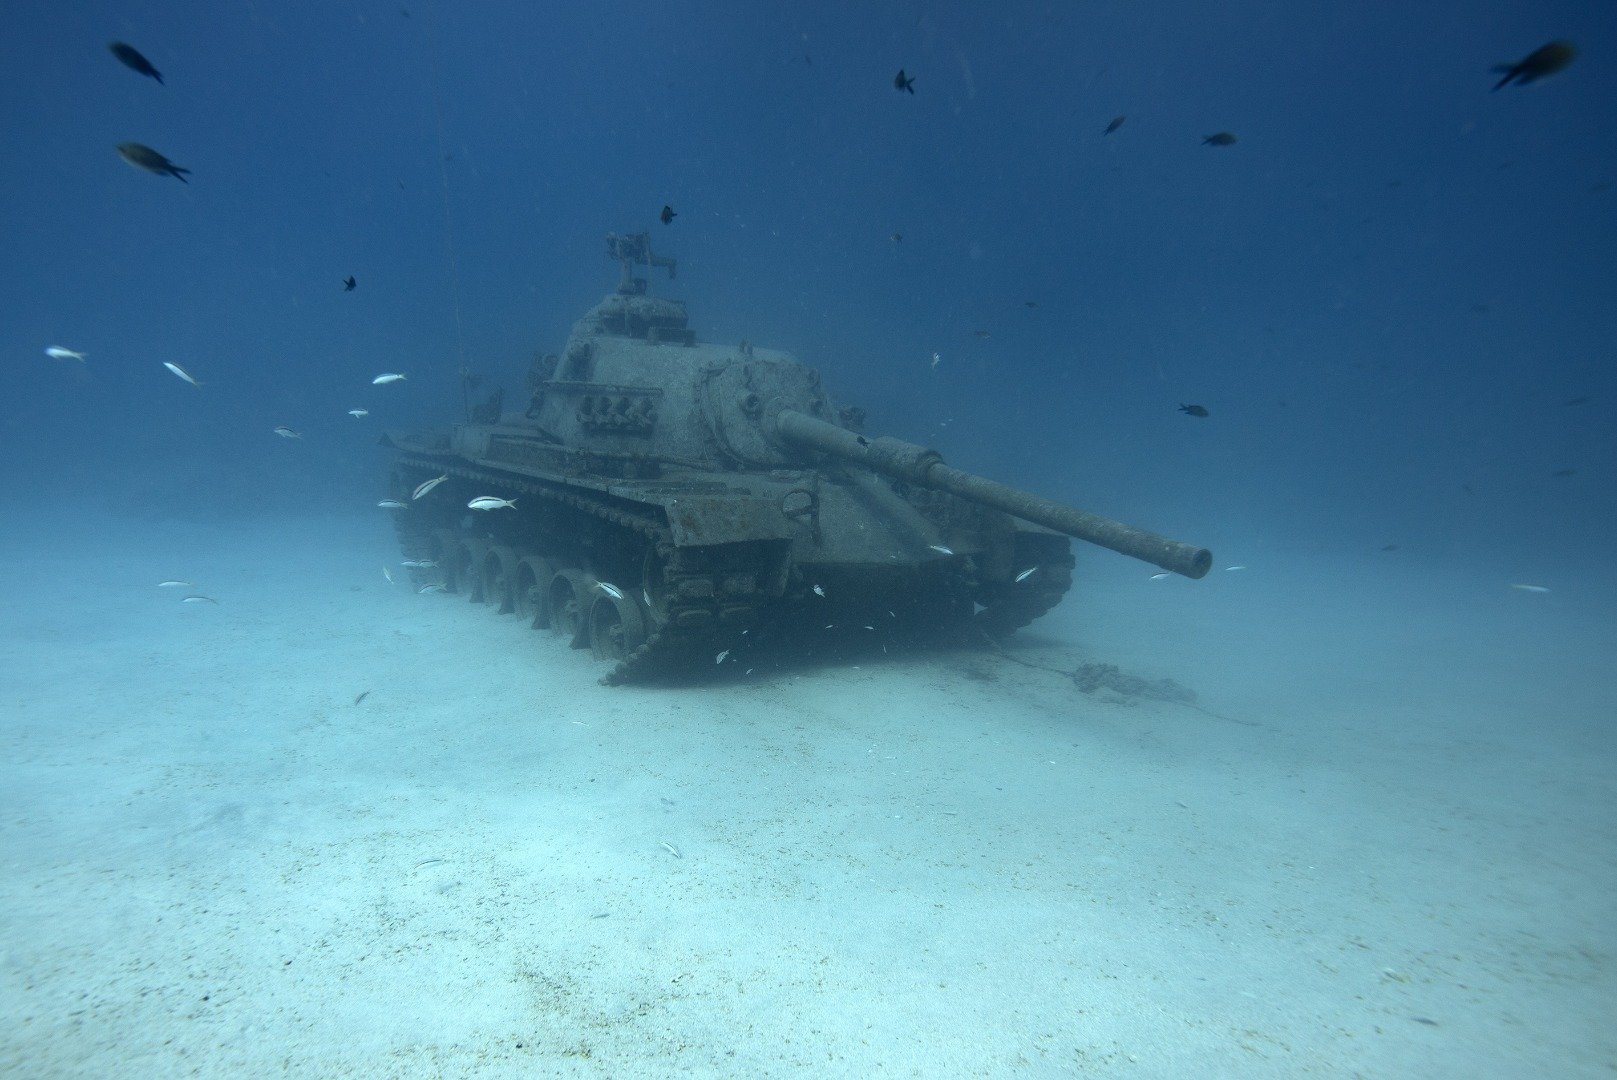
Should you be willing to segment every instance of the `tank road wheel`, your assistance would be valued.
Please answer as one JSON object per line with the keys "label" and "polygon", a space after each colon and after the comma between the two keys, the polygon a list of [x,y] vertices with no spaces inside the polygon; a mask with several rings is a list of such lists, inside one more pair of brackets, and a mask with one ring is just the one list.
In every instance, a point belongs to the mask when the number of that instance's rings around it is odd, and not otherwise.
{"label": "tank road wheel", "polygon": [[976,613],[975,624],[994,638],[1006,637],[1040,617],[1060,602],[1072,586],[1075,561],[1066,537],[1030,537],[1017,545],[1018,564],[1036,567],[1036,572],[1022,581],[999,584],[984,590],[976,599],[984,608]]}
{"label": "tank road wheel", "polygon": [[482,593],[485,599],[497,605],[499,614],[511,613],[517,610],[515,591],[516,572],[520,561],[516,551],[508,546],[490,545],[481,562],[481,579]]}
{"label": "tank road wheel", "polygon": [[581,570],[564,569],[557,572],[552,579],[548,592],[550,629],[559,637],[567,641],[572,648],[585,648],[589,643],[589,606],[595,591],[593,582]]}
{"label": "tank road wheel", "polygon": [[535,629],[546,629],[549,625],[549,585],[555,574],[555,568],[549,560],[536,556],[526,556],[519,559],[513,579],[513,594],[516,612],[520,617],[530,620],[530,625]]}
{"label": "tank road wheel", "polygon": [[596,659],[617,662],[627,658],[647,640],[646,625],[637,600],[628,596],[615,597],[598,589],[598,593],[590,607],[588,624],[590,645]]}
{"label": "tank road wheel", "polygon": [[642,564],[643,597],[646,617],[653,626],[660,626],[667,621],[669,608],[669,583],[667,573],[668,558],[659,553],[655,546],[649,546]]}
{"label": "tank road wheel", "polygon": [[472,604],[483,604],[488,599],[484,587],[484,579],[482,569],[493,545],[484,540],[469,539],[461,541],[468,554],[465,582],[465,589]]}
{"label": "tank road wheel", "polygon": [[470,588],[473,569],[471,553],[464,540],[454,530],[440,530],[434,534],[435,557],[438,562],[445,591],[452,593],[466,592]]}

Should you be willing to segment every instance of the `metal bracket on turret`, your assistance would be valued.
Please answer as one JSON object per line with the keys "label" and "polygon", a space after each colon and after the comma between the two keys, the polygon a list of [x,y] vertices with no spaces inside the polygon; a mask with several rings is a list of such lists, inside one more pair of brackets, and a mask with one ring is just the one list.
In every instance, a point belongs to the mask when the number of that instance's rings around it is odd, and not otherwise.
{"label": "metal bracket on turret", "polygon": [[634,266],[643,264],[649,268],[666,267],[671,281],[677,276],[677,261],[671,257],[653,255],[649,233],[632,234],[627,236],[611,233],[606,236],[610,258],[620,261],[622,272],[617,292],[623,295],[643,295],[647,292],[648,280],[634,276]]}

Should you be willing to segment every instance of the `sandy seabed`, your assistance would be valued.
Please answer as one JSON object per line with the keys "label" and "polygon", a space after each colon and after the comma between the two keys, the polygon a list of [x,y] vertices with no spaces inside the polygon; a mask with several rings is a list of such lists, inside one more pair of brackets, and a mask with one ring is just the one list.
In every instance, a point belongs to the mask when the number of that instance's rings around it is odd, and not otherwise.
{"label": "sandy seabed", "polygon": [[[1078,692],[1070,680],[972,649],[731,676],[707,686],[602,688],[592,658],[454,596],[419,596],[379,572],[397,559],[384,522],[314,519],[204,525],[146,523],[85,515],[9,527],[0,548],[10,581],[0,640],[1,1073],[10,1076],[588,1076],[1609,1077],[1616,1066],[1617,833],[1617,632],[1610,595],[1534,594],[1387,559],[1319,565],[1279,553],[1198,583],[1149,580],[1150,569],[1102,552],[1081,553],[1079,588],[1017,641],[1015,656],[1060,668],[1091,660],[1194,688],[1201,707]],[[182,605],[164,578],[185,578],[219,603]]]}

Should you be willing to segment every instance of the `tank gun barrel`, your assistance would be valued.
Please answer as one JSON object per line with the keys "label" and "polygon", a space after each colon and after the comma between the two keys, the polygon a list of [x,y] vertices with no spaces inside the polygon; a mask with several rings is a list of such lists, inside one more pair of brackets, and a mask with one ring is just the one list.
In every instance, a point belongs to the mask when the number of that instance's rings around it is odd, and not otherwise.
{"label": "tank gun barrel", "polygon": [[1137,559],[1193,579],[1204,577],[1212,564],[1210,551],[1108,518],[1068,506],[948,466],[937,451],[889,437],[870,438],[793,410],[783,410],[775,416],[774,429],[779,438],[794,446],[816,450],[925,488],[940,490]]}

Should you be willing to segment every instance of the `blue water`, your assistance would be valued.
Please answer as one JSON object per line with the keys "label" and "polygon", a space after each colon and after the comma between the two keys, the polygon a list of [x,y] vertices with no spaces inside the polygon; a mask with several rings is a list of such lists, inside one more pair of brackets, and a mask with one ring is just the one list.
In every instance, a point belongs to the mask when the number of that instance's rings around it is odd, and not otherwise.
{"label": "blue water", "polygon": [[[1534,561],[1582,580],[1608,572],[1590,545],[1615,519],[1611,269],[1617,213],[1611,109],[1617,78],[1603,60],[1616,21],[1577,5],[1311,10],[1165,8],[1148,16],[1028,6],[867,11],[864,6],[461,8],[405,4],[12,12],[0,50],[8,74],[5,297],[6,435],[43,491],[132,468],[164,473],[222,457],[277,478],[303,499],[368,493],[365,469],[345,469],[376,427],[452,420],[460,362],[516,390],[532,350],[557,348],[572,320],[612,283],[603,233],[647,228],[682,263],[679,287],[702,337],[773,343],[822,368],[835,392],[870,409],[874,427],[938,443],[953,459],[1127,516],[1132,510],[1183,530],[1230,518],[1359,546],[1392,543]],[[1489,65],[1558,35],[1577,40],[1584,56],[1559,77],[1491,94]],[[131,170],[112,149],[140,140],[194,171],[189,185]],[[104,49],[112,37],[133,41],[166,76],[163,86],[123,68]],[[215,385],[205,405],[159,366],[167,359]],[[277,423],[308,431],[299,461],[266,433]],[[43,359],[49,343],[89,353],[85,369]],[[373,373],[409,368],[409,386],[371,390]],[[916,76],[915,96],[891,88],[900,65]],[[1206,423],[1176,413],[1182,401],[1206,405]],[[1231,148],[1200,145],[1221,129],[1240,136]]]}
{"label": "blue water", "polygon": [[[559,349],[573,321],[616,282],[603,235],[645,230],[680,269],[652,291],[686,300],[699,338],[781,347],[822,371],[835,398],[867,408],[870,428],[937,447],[954,464],[1215,549],[1222,566],[1284,560],[1292,586],[1237,614],[1288,623],[1310,606],[1309,566],[1373,579],[1355,616],[1404,624],[1408,613],[1369,606],[1442,579],[1420,602],[1435,624],[1463,624],[1479,604],[1508,627],[1540,597],[1564,618],[1522,632],[1536,641],[1607,639],[1617,607],[1617,353],[1617,12],[1577,3],[1282,5],[1253,4],[471,3],[106,4],[12,5],[0,18],[5,177],[0,205],[0,444],[7,458],[0,507],[15,521],[65,506],[152,524],[368,513],[382,486],[381,430],[455,423],[463,366],[518,400],[530,357]],[[1582,683],[1557,713],[1557,682],[1524,688],[1609,757],[1611,686]],[[1559,37],[1577,43],[1578,60],[1537,84],[1493,91],[1492,67]],[[1172,651],[1175,620],[1228,581],[1179,593],[1142,633]],[[145,143],[190,170],[187,183],[131,169],[113,147]],[[105,46],[129,41],[163,73],[162,86],[118,64]],[[1284,641],[1266,643],[1245,689],[1262,700],[1261,671],[1288,668]],[[1427,663],[1410,641],[1410,671],[1451,662],[1448,637]],[[1594,829],[1583,854],[1608,861],[1610,833]],[[44,356],[53,344],[86,353],[83,364]],[[205,384],[188,387],[162,364],[177,363]],[[913,96],[892,86],[899,67],[915,78]],[[372,376],[396,370],[409,381],[373,387]]]}

